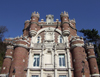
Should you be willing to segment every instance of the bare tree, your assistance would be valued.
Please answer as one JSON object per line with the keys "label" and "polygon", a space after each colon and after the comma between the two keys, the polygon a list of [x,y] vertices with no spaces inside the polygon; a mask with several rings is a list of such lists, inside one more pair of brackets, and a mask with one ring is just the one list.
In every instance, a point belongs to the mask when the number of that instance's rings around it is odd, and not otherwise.
{"label": "bare tree", "polygon": [[8,31],[9,30],[5,27],[7,26],[0,26],[0,41],[1,43],[3,36],[4,38],[4,33]]}

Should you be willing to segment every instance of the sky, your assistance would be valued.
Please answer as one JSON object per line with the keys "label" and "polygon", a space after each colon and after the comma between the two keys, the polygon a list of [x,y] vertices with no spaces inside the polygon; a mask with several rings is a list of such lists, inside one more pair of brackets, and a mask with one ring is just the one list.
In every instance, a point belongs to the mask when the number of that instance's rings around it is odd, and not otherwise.
{"label": "sky", "polygon": [[[60,16],[61,12],[65,12],[64,11],[68,12],[69,16],[70,20],[71,19],[75,18],[76,23],[76,27],[78,31],[79,30],[83,28],[86,29],[93,29],[93,28],[99,31],[99,35],[100,33],[100,0],[0,0],[0,26],[2,25],[7,27],[8,29],[8,33],[7,31],[4,35],[5,38],[13,37],[12,38],[19,36],[20,36],[24,33],[22,31],[24,27],[24,23],[26,20],[30,20],[31,19],[31,15],[33,11],[39,12],[40,16],[40,20],[39,21],[42,19],[47,20],[45,19],[46,15],[50,14],[54,15],[54,20],[59,19],[60,22]],[[83,36],[82,33],[77,32],[79,36]]]}

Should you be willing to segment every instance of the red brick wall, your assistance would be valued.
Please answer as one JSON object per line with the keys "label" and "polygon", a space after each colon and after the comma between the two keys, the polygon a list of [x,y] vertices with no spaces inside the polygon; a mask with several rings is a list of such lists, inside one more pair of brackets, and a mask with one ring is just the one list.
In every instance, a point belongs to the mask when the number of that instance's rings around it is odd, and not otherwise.
{"label": "red brick wall", "polygon": [[82,72],[83,65],[82,61],[86,62],[85,63],[84,69],[85,73],[84,72],[85,77],[89,77],[90,73],[89,75],[89,70],[87,61],[85,61],[86,56],[85,51],[83,47],[77,47],[73,49],[72,54],[73,59],[74,73],[75,77],[82,77],[83,73]]}
{"label": "red brick wall", "polygon": [[[8,56],[12,57],[13,53],[13,47],[11,48],[7,48],[5,56],[2,68],[1,73],[2,74],[8,74],[9,73],[10,65],[11,67],[12,58],[6,57],[7,56]],[[4,68],[5,68],[5,69],[4,70]]]}
{"label": "red brick wall", "polygon": [[[97,63],[94,52],[94,49],[92,48],[88,49],[87,48],[88,60],[90,69],[90,73],[93,74],[99,74],[98,66]],[[89,58],[89,56],[94,56],[94,57]]]}
{"label": "red brick wall", "polygon": [[[28,50],[22,47],[16,47],[14,51],[14,55],[13,60],[11,67],[10,73],[10,77],[12,77],[12,75],[15,75],[15,77],[25,77],[25,72],[26,74],[25,69],[27,68],[28,58]],[[15,74],[13,73],[14,67],[16,71]],[[25,62],[22,61],[25,60]]]}

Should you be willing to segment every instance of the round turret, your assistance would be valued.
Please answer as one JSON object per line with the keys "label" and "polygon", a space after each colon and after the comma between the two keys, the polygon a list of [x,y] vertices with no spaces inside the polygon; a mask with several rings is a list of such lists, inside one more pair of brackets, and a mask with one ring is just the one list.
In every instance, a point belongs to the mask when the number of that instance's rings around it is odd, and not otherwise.
{"label": "round turret", "polygon": [[91,77],[99,77],[99,72],[97,64],[96,57],[94,51],[94,45],[91,43],[86,43],[86,45],[85,45],[88,57],[87,57],[89,64],[90,69]]}
{"label": "round turret", "polygon": [[81,76],[85,75],[85,77],[89,77],[90,74],[88,66],[88,63],[86,59],[86,55],[84,47],[84,42],[82,37],[77,36],[73,38],[72,37],[71,44],[71,50],[73,62],[74,72],[75,77],[83,77]]}
{"label": "round turret", "polygon": [[69,36],[70,33],[69,28],[69,17],[68,13],[64,12],[65,13],[61,13],[60,18],[61,16],[61,24],[64,37],[65,36]]}
{"label": "round turret", "polygon": [[30,34],[31,36],[35,36],[37,32],[37,28],[36,28],[38,25],[38,21],[40,16],[38,12],[36,13],[35,11],[34,13],[32,13],[31,18],[30,22],[31,20],[30,30]]}
{"label": "round turret", "polygon": [[13,55],[12,57],[13,53],[13,46],[9,45],[7,47],[6,53],[4,59],[3,66],[2,67],[1,74],[5,74],[7,76],[9,72],[10,67],[11,65],[12,59]]}
{"label": "round turret", "polygon": [[[27,65],[28,61],[28,54],[29,42],[28,44],[27,40],[25,40],[19,39],[21,40],[16,40],[15,44],[14,45],[14,49],[13,60],[10,71],[11,72],[9,76],[12,77],[12,75],[15,75],[15,77],[25,77],[25,73],[26,72],[22,71],[26,69],[28,64]],[[12,72],[15,71],[13,70],[18,71],[20,70],[20,72]],[[20,75],[20,73],[21,73],[21,74]]]}

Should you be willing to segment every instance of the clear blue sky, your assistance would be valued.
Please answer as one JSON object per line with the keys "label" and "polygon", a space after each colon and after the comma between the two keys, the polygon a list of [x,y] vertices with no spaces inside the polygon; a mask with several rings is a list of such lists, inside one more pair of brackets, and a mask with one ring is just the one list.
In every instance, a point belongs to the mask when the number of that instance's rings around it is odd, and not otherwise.
{"label": "clear blue sky", "polygon": [[[54,20],[59,19],[60,21],[60,16],[61,12],[65,11],[69,13],[69,18],[71,19],[75,18],[76,22],[76,28],[79,30],[83,28],[86,29],[92,29],[94,28],[98,30],[100,35],[100,0],[0,0],[0,25],[6,26],[7,27],[9,31],[6,34],[5,32],[5,36],[6,38],[10,37],[14,37],[19,36],[23,34],[22,31],[22,30],[24,27],[24,23],[25,21],[30,19],[31,17],[31,13],[35,11],[38,11],[40,14],[40,19],[44,19],[45,21],[45,16],[48,14],[53,14],[54,16]],[[82,34],[78,33],[79,36],[82,36]]]}

